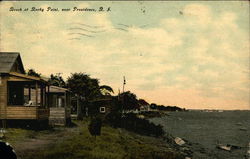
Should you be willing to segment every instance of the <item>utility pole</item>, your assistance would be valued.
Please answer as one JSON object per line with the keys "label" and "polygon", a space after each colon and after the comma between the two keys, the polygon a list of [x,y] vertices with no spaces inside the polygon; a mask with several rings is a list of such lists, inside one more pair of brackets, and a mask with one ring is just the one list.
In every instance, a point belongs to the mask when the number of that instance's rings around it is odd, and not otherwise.
{"label": "utility pole", "polygon": [[124,78],[123,83],[123,92],[124,94],[124,90],[126,82],[125,76],[123,76],[123,80]]}
{"label": "utility pole", "polygon": [[122,115],[123,117],[123,112],[125,101],[124,103],[124,99],[125,95],[124,92],[126,81],[125,76],[123,76],[123,90],[122,103]]}

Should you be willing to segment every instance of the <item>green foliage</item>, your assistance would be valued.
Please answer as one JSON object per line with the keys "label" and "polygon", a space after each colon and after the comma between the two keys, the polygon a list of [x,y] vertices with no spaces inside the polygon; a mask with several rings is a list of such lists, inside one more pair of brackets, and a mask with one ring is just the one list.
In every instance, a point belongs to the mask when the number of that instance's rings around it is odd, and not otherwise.
{"label": "green foliage", "polygon": [[99,88],[103,95],[112,95],[110,94],[115,92],[113,90],[110,86],[105,85],[100,86]]}
{"label": "green foliage", "polygon": [[[99,80],[94,78],[92,78],[88,75],[84,73],[74,73],[68,78],[67,83],[68,88],[76,95],[80,97],[81,102],[84,107],[87,107],[89,111],[89,115],[93,115],[97,113],[97,111],[99,112],[98,104],[97,106],[93,101],[96,101],[105,97],[107,94],[110,95],[110,93],[113,93],[113,89],[109,86],[105,85],[101,86],[99,86]],[[103,96],[102,91],[106,92],[105,93]],[[85,110],[83,109],[82,109],[83,111]]]}
{"label": "green foliage", "polygon": [[122,127],[122,120],[121,116],[122,116],[121,112],[111,111],[113,112],[111,112],[108,114],[107,115],[105,118],[105,122],[109,124],[110,125],[115,128]]}
{"label": "green foliage", "polygon": [[143,105],[149,105],[149,104],[146,100],[142,99],[139,99],[138,102]]}
{"label": "green foliage", "polygon": [[153,103],[151,103],[150,106],[151,109],[156,109],[157,108],[157,104]]}
{"label": "green foliage", "polygon": [[74,73],[68,78],[67,83],[69,88],[73,93],[81,96],[87,100],[92,99],[101,95],[99,88],[99,83],[98,79],[91,78],[90,76],[84,73]]}
{"label": "green foliage", "polygon": [[33,69],[29,69],[27,72],[27,75],[36,77],[40,77],[41,75],[42,74],[38,73]]}
{"label": "green foliage", "polygon": [[55,75],[53,74],[51,74],[49,80],[47,81],[51,84],[50,85],[61,87],[66,87],[66,84],[62,77],[60,73],[56,73]]}
{"label": "green foliage", "polygon": [[164,131],[162,126],[160,125],[156,125],[153,123],[152,123],[145,119],[141,119],[136,116],[136,114],[131,113],[123,115],[123,117],[120,113],[112,112],[106,116],[106,122],[107,122],[112,126],[116,128],[118,127],[123,128],[130,131],[135,132],[139,134],[150,136],[154,136],[156,137],[163,136],[165,132]]}
{"label": "green foliage", "polygon": [[91,135],[94,136],[100,136],[101,134],[102,120],[101,118],[96,117],[92,119],[90,123],[88,128]]}
{"label": "green foliage", "polygon": [[150,108],[153,109],[161,110],[166,111],[186,111],[185,108],[181,108],[176,106],[170,106],[158,105],[154,103],[152,103],[151,105],[150,103]]}
{"label": "green foliage", "polygon": [[120,97],[123,107],[124,110],[128,110],[137,109],[139,108],[139,104],[137,98],[137,96],[133,93],[132,93],[129,91],[123,93],[122,94],[121,92]]}

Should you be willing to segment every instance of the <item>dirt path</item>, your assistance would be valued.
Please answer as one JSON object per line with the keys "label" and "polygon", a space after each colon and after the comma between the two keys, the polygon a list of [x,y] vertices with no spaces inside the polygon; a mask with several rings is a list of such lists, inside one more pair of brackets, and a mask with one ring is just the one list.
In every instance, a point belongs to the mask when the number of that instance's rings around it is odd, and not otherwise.
{"label": "dirt path", "polygon": [[13,147],[19,157],[25,155],[25,152],[30,151],[35,151],[41,149],[58,141],[58,140],[62,140],[70,137],[74,133],[80,132],[79,131],[79,127],[74,127],[76,128],[57,128],[56,131],[52,131],[49,133],[41,133],[37,132],[37,135],[33,135],[35,136],[31,138],[26,138],[12,144]]}

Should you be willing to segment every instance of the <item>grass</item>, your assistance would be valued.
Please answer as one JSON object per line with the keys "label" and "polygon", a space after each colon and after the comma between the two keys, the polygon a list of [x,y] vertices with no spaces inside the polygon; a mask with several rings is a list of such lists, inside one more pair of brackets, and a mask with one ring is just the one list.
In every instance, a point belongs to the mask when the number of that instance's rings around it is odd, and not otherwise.
{"label": "grass", "polygon": [[7,133],[5,133],[3,141],[8,142],[13,144],[23,141],[27,139],[32,139],[39,138],[39,137],[44,135],[53,133],[57,131],[57,130],[52,129],[40,131],[31,130],[27,129],[15,128],[8,128],[7,131]]}
{"label": "grass", "polygon": [[151,159],[182,159],[183,157],[180,153],[176,152],[165,145],[162,140],[151,137],[142,136],[120,129],[115,129],[108,126],[103,126],[101,136],[95,137],[91,136],[88,131],[88,121],[80,122],[76,121],[77,127],[73,128],[61,128],[60,131],[54,131],[50,130],[35,132],[37,131],[18,129],[9,129],[5,140],[9,142],[15,141],[13,145],[22,144],[22,142],[28,138],[33,138],[38,139],[43,136],[54,134],[58,134],[51,137],[54,137],[53,142],[51,142],[47,145],[36,149],[31,149],[18,154],[20,158],[25,159],[84,159]]}
{"label": "grass", "polygon": [[24,140],[28,138],[32,139],[30,138],[35,138],[37,137],[35,132],[34,130],[30,130],[17,128],[8,128],[3,140],[8,142],[14,144],[19,141],[20,141]]}

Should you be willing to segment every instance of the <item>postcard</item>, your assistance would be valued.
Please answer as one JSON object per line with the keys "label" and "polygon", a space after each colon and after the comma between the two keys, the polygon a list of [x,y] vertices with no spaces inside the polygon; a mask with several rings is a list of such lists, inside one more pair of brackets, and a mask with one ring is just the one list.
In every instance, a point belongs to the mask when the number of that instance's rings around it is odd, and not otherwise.
{"label": "postcard", "polygon": [[0,115],[1,125],[0,140],[12,144],[18,158],[60,158],[105,158],[109,159],[130,158],[178,158],[219,158],[249,158],[250,154],[249,118],[250,102],[249,61],[250,57],[249,32],[249,1],[244,1],[0,1]]}

